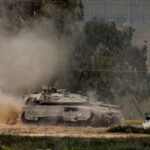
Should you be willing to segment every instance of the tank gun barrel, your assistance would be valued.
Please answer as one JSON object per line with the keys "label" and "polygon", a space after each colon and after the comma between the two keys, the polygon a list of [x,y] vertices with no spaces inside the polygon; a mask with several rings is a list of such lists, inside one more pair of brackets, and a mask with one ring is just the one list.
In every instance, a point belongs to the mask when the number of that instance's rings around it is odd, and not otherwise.
{"label": "tank gun barrel", "polygon": [[121,109],[121,107],[116,105],[108,104],[101,103],[100,105],[99,103],[99,106],[108,107]]}

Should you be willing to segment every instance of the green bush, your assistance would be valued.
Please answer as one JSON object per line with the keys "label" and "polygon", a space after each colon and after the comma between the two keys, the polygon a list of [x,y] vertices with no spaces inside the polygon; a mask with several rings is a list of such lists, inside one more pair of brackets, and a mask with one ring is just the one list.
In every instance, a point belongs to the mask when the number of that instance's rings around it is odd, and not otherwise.
{"label": "green bush", "polygon": [[108,132],[112,132],[113,133],[117,132],[122,133],[140,133],[143,134],[141,133],[146,134],[150,134],[150,128],[146,129],[145,129],[141,127],[140,127],[136,126],[138,127],[134,126],[117,126],[119,127],[115,127],[108,129]]}
{"label": "green bush", "polygon": [[77,138],[65,137],[61,138],[55,137],[29,137],[9,136],[2,136],[1,134],[0,139],[0,150],[149,150],[150,145],[149,140],[150,142],[150,138],[118,138],[108,139],[88,138]]}
{"label": "green bush", "polygon": [[12,150],[10,148],[4,145],[0,145],[0,150]]}

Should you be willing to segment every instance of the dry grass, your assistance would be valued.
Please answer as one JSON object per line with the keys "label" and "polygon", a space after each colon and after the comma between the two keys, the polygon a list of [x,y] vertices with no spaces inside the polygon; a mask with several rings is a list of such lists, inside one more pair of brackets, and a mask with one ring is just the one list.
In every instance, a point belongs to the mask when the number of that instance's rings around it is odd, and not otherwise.
{"label": "dry grass", "polygon": [[33,125],[27,126],[28,125],[23,125],[19,124],[21,125],[12,125],[14,126],[6,125],[1,125],[0,128],[0,134],[9,135],[23,135],[40,136],[54,136],[63,137],[67,136],[74,137],[96,137],[100,135],[101,134],[106,134],[106,128],[102,128],[82,127],[74,127],[56,126],[37,126]]}
{"label": "dry grass", "polygon": [[145,122],[142,120],[125,120],[124,124],[127,125],[143,125],[141,124]]}
{"label": "dry grass", "polygon": [[[110,131],[108,128],[102,128],[84,127],[74,127],[58,126],[46,125],[48,126],[36,125],[25,125],[21,123],[21,122],[15,125],[5,125],[1,124],[0,127],[0,134],[8,135],[35,136],[45,136],[62,137],[74,137],[99,138],[112,138],[117,137],[140,136],[150,136],[148,135],[133,135],[133,133],[136,133],[142,134],[145,133],[138,130],[135,131],[135,128],[134,131],[134,132],[128,132],[129,127],[132,125],[140,125],[144,122],[140,120],[126,120],[125,122],[125,126],[123,126],[115,128],[112,128],[110,129],[114,129]],[[17,116],[16,114],[15,116]],[[14,120],[16,120],[15,118]],[[124,132],[121,132],[122,131]]]}
{"label": "dry grass", "polygon": [[[134,132],[127,132],[122,126],[121,130],[117,128],[117,133],[115,129],[113,131],[115,130],[115,132],[108,132],[110,131],[106,128],[102,128],[82,127],[74,127],[56,126],[34,126],[36,125],[28,126],[23,125],[19,124],[21,125],[16,125],[12,126],[8,125],[7,126],[1,125],[0,128],[0,134],[3,135],[8,135],[27,136],[40,136],[61,137],[73,137],[92,138],[119,138],[138,137],[150,137],[150,135],[142,134],[145,132],[136,132],[140,134],[134,134]],[[126,132],[121,133],[122,130]]]}

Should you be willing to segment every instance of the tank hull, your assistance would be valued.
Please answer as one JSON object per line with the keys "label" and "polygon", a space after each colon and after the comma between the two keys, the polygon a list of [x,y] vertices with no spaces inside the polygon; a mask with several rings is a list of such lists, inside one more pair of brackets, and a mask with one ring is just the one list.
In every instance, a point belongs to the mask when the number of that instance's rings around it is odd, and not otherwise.
{"label": "tank hull", "polygon": [[27,106],[23,107],[22,116],[22,121],[25,123],[37,124],[56,125],[76,126],[85,126],[100,127],[104,127],[117,126],[121,124],[122,124],[123,118],[122,120],[122,116],[119,110],[114,110],[116,109],[111,108],[96,106],[89,106],[91,105],[84,106],[76,105],[78,106],[72,105],[74,106],[66,105],[32,105],[31,106]]}

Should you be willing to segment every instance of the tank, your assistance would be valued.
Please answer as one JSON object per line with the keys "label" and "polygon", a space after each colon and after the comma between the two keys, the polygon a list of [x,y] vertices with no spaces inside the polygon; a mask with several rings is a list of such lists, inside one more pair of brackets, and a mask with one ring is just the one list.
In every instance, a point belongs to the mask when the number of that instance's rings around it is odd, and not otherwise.
{"label": "tank", "polygon": [[73,126],[84,126],[101,127],[105,127],[116,126],[122,124],[123,119],[122,117],[121,110],[119,106],[106,104],[102,102],[98,102],[94,100],[80,94],[78,94],[70,93],[63,89],[57,89],[59,90],[52,88],[54,89],[46,90],[42,90],[41,92],[37,93],[31,94],[24,96],[25,102],[25,104],[22,109],[22,115],[21,117],[23,122],[26,123],[45,124]]}

